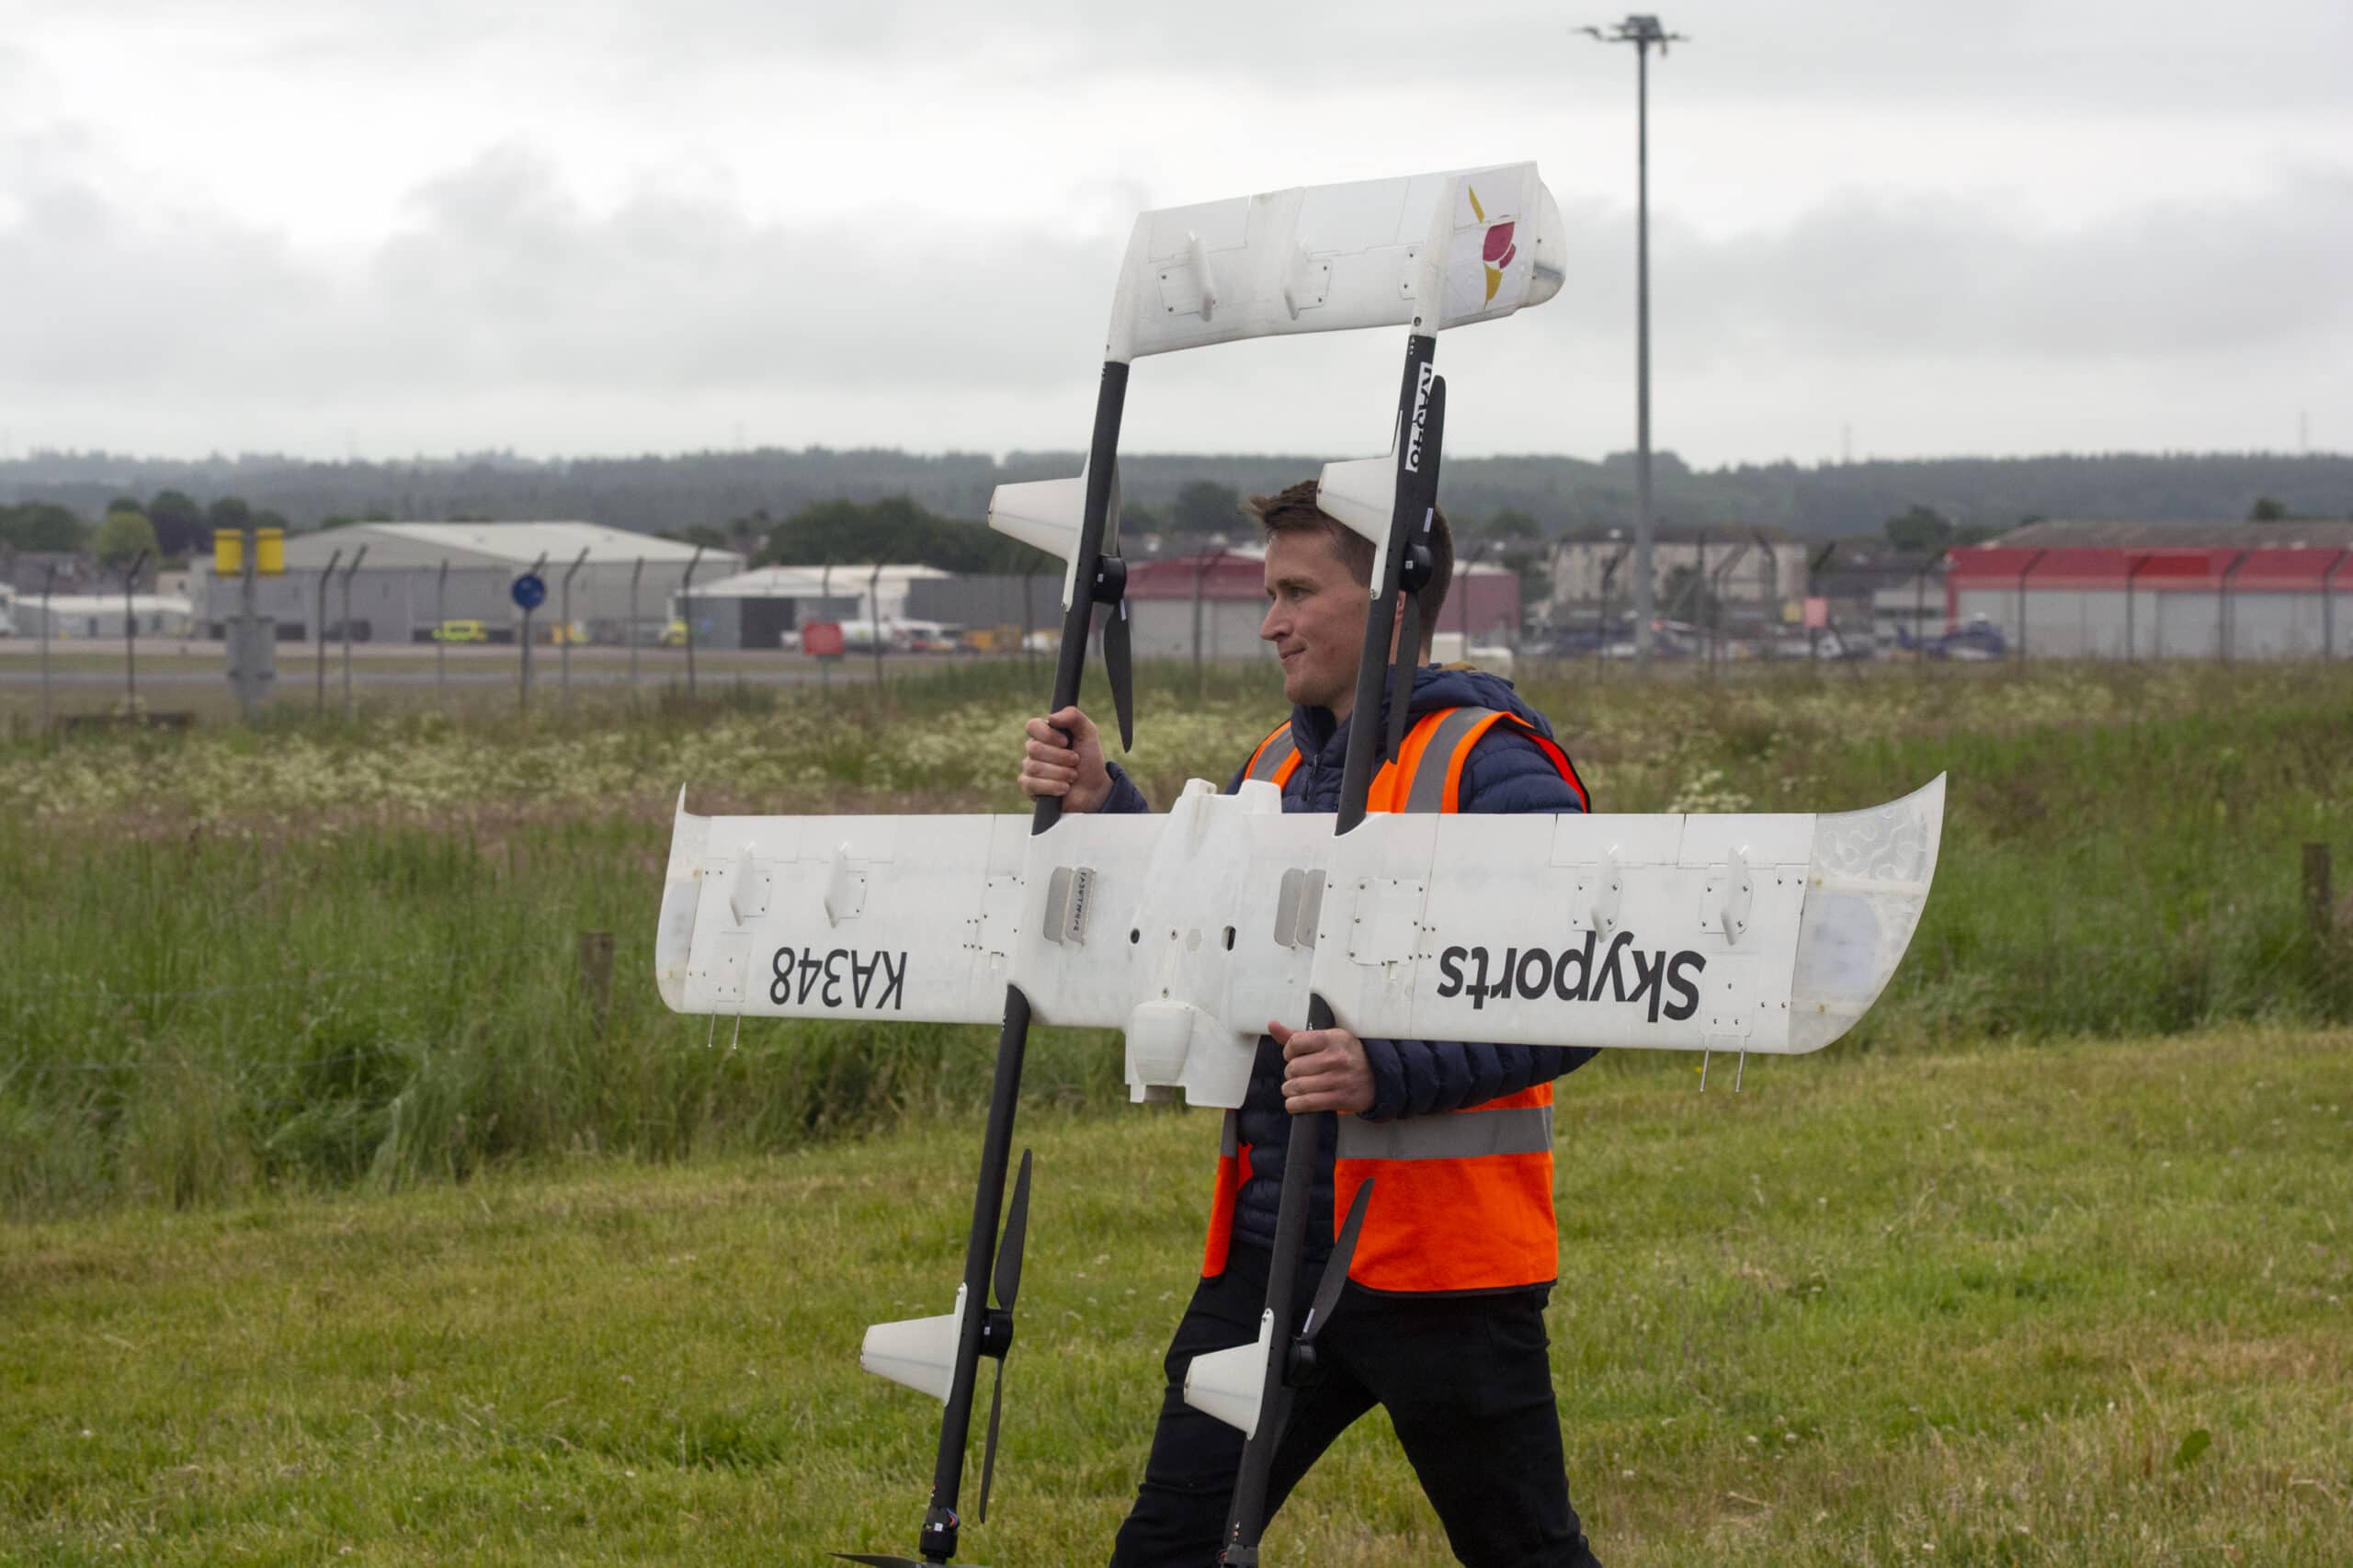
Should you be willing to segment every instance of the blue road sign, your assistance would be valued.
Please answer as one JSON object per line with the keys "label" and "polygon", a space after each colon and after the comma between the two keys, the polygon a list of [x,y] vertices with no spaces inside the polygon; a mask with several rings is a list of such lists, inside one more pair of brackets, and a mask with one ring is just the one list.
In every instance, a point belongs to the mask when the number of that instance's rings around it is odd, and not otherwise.
{"label": "blue road sign", "polygon": [[511,585],[510,595],[514,603],[519,608],[528,611],[534,609],[545,602],[548,591],[544,581],[537,575],[528,573],[517,577]]}

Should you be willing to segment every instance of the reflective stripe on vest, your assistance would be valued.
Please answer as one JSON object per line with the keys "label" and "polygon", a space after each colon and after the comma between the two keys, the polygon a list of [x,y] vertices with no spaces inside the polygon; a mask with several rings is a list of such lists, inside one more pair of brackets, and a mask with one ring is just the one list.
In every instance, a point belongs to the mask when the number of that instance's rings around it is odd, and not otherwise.
{"label": "reflective stripe on vest", "polygon": [[1552,1141],[1552,1111],[1550,1104],[1498,1108],[1491,1105],[1449,1113],[1377,1123],[1349,1116],[1338,1125],[1336,1145],[1338,1158],[1373,1161],[1479,1158],[1492,1155],[1534,1153],[1550,1150]]}
{"label": "reflective stripe on vest", "polygon": [[1279,789],[1285,786],[1299,762],[1299,752],[1290,723],[1286,723],[1264,739],[1253,753],[1244,771],[1245,779],[1272,782]]}
{"label": "reflective stripe on vest", "polygon": [[[1415,1293],[1478,1291],[1546,1283],[1556,1278],[1558,1243],[1552,1204],[1552,1087],[1549,1082],[1475,1107],[1379,1124],[1341,1116],[1335,1168],[1336,1229],[1363,1182],[1378,1177],[1349,1272],[1351,1281],[1377,1290]],[[1561,749],[1516,715],[1483,708],[1458,708],[1425,713],[1412,725],[1394,762],[1382,765],[1369,791],[1368,811],[1458,812],[1461,772],[1470,752],[1491,727],[1503,722],[1537,744],[1585,804],[1587,795]],[[1222,1274],[1230,1250],[1233,1208],[1249,1173],[1250,1145],[1240,1143],[1238,1112],[1224,1116],[1203,1276]],[[1288,723],[1261,742],[1245,768],[1244,777],[1286,784],[1301,760]]]}

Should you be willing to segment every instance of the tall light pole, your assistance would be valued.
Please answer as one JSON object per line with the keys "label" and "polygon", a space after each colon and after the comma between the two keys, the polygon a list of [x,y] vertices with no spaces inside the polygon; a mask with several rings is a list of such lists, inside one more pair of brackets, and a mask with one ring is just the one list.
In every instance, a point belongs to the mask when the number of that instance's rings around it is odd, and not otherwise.
{"label": "tall light pole", "polygon": [[1637,510],[1634,545],[1633,599],[1637,666],[1647,669],[1652,658],[1654,604],[1648,252],[1647,242],[1647,51],[1655,44],[1665,57],[1672,41],[1688,41],[1684,35],[1668,34],[1654,15],[1631,15],[1608,30],[1588,26],[1580,29],[1604,43],[1631,43],[1636,48],[1638,65],[1638,399]]}

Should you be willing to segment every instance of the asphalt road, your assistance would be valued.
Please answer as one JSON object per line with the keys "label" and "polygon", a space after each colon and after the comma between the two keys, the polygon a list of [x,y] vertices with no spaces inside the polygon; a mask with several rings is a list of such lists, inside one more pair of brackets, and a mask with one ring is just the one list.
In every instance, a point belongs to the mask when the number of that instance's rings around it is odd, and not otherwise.
{"label": "asphalt road", "polygon": [[[447,646],[354,643],[350,649],[352,692],[431,705],[438,690],[472,709],[517,689],[521,652],[513,644]],[[106,711],[119,706],[127,691],[123,646],[119,641],[59,640],[50,644],[46,678],[39,642],[19,638],[0,640],[0,717],[12,725],[35,713]],[[234,709],[220,643],[142,638],[136,655],[136,688],[142,700],[155,710],[221,718]],[[695,667],[699,683],[712,690],[742,684],[775,688],[831,685],[851,693],[870,687],[875,675],[871,654],[824,663],[778,651],[698,649]],[[338,642],[325,647],[324,693],[320,693],[319,649],[314,643],[279,643],[273,707],[307,707],[317,698],[340,705],[345,652]],[[570,680],[584,692],[626,690],[631,680],[631,650],[619,646],[584,646],[572,649]],[[683,648],[636,649],[636,685],[652,692],[686,684],[688,667]],[[563,649],[534,648],[531,689],[534,703],[560,701],[564,687]],[[947,670],[976,655],[885,654],[882,670],[892,679]]]}
{"label": "asphalt road", "polygon": [[[442,669],[451,682],[515,682],[521,664],[519,649],[511,644],[454,644],[438,651],[431,645],[356,642],[348,649],[356,681],[431,682]],[[824,662],[772,650],[697,649],[697,673],[721,679],[787,683],[824,678]],[[224,682],[224,653],[219,643],[193,641],[142,639],[136,653],[140,682],[185,678]],[[125,647],[119,640],[60,640],[49,643],[48,660],[54,679],[63,685],[70,672],[98,673],[121,682]],[[574,681],[626,681],[630,676],[632,651],[620,645],[575,646],[569,659]],[[0,685],[39,684],[41,665],[40,644],[31,639],[0,639]],[[642,647],[635,651],[639,681],[652,686],[687,678],[687,653],[678,647]],[[321,652],[315,643],[288,642],[278,644],[277,665],[281,686],[297,676],[314,679]],[[941,668],[983,656],[885,653],[884,670],[903,674]],[[559,684],[565,661],[562,648],[535,647],[531,662],[534,686]],[[870,677],[874,661],[870,653],[856,653],[829,665],[835,678]],[[328,679],[337,679],[345,655],[343,644],[330,642],[324,651]]]}

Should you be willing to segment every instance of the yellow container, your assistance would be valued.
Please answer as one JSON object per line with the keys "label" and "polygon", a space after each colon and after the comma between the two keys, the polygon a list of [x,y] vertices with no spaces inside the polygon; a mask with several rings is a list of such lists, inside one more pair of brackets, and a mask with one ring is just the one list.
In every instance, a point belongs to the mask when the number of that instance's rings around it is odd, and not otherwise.
{"label": "yellow container", "polygon": [[[233,577],[242,574],[244,565],[241,531],[228,529],[215,529],[213,544],[213,567],[216,576]],[[284,573],[284,530],[279,528],[256,528],[256,572],[260,576],[280,575]]]}

